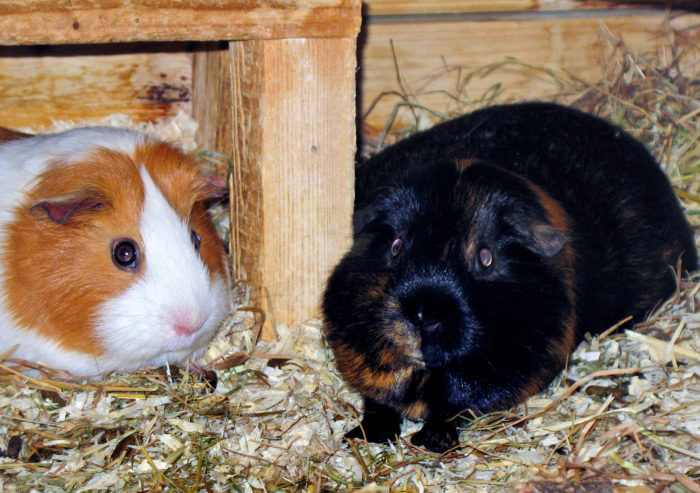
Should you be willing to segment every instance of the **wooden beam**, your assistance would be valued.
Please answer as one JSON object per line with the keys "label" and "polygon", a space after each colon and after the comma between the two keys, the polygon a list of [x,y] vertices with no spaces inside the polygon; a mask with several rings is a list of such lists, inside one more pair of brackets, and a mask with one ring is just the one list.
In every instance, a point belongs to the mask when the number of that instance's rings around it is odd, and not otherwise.
{"label": "wooden beam", "polygon": [[493,13],[502,12],[536,12],[540,11],[557,12],[600,9],[623,9],[645,7],[657,7],[663,10],[669,6],[676,8],[686,8],[697,7],[697,0],[568,0],[365,0],[367,14],[374,16],[379,15],[383,16],[437,14]]}
{"label": "wooden beam", "polygon": [[424,126],[437,119],[428,112],[397,106],[407,98],[413,105],[428,108],[448,116],[460,107],[459,98],[465,101],[487,101],[494,91],[500,91],[502,98],[512,98],[518,100],[543,98],[559,91],[554,79],[545,70],[562,70],[593,83],[601,79],[604,61],[610,48],[605,30],[621,38],[630,49],[640,52],[661,50],[669,25],[678,29],[677,37],[684,37],[689,43],[700,38],[700,14],[681,15],[670,19],[663,13],[652,15],[629,17],[581,18],[551,18],[520,20],[465,21],[448,19],[442,22],[373,23],[372,18],[365,24],[366,38],[362,51],[361,114],[365,116],[365,130],[371,133],[380,133],[397,109],[398,113],[393,127]]}
{"label": "wooden beam", "polygon": [[133,1],[129,0],[3,0],[0,4],[0,45],[97,43],[148,41],[194,41],[334,37],[354,37],[360,29],[360,0],[257,0],[185,0],[177,2],[166,0]]}
{"label": "wooden beam", "polygon": [[[200,78],[197,57],[206,56],[213,73],[222,73],[229,67],[230,86],[210,87],[201,99],[197,94],[200,84],[195,80],[195,116],[208,114],[199,107],[215,102],[218,107],[205,118],[231,129],[229,135],[219,134],[213,143],[218,149],[230,153],[233,162],[232,225],[231,254],[235,278],[244,280],[252,286],[253,303],[265,307],[272,321],[293,324],[318,315],[321,293],[331,269],[350,245],[355,143],[354,79],[355,65],[355,39],[322,39],[232,42],[227,52],[216,50],[195,56],[195,77]],[[198,120],[208,129],[209,124],[199,116]],[[213,76],[213,81],[229,75]]]}

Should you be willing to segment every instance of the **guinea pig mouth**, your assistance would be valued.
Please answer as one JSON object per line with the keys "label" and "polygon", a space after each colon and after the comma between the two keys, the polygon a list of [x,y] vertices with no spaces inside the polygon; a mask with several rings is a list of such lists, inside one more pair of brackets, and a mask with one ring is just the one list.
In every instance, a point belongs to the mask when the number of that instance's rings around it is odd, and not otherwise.
{"label": "guinea pig mouth", "polygon": [[413,337],[410,344],[404,346],[404,353],[405,357],[409,364],[416,367],[423,368],[426,366],[424,355],[421,349],[421,343],[419,338]]}
{"label": "guinea pig mouth", "polygon": [[423,353],[421,349],[421,339],[420,334],[410,328],[410,324],[403,320],[398,320],[391,325],[384,333],[386,337],[395,349],[394,355],[400,360],[403,359],[406,365],[424,369],[426,365]]}
{"label": "guinea pig mouth", "polygon": [[422,354],[418,355],[408,355],[407,359],[410,364],[415,367],[420,369],[424,369],[427,366],[423,358]]}

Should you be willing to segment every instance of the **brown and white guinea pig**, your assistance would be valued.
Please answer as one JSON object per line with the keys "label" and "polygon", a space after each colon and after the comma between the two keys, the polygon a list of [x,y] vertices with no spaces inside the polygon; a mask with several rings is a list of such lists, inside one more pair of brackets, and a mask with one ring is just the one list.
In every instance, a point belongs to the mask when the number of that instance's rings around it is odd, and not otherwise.
{"label": "brown and white guinea pig", "polygon": [[204,204],[207,199],[223,194],[223,181],[201,174],[199,165],[174,146],[137,132],[122,129],[95,127],[30,137],[19,135],[0,144],[0,354],[19,344],[10,357],[42,362],[81,376],[95,376],[109,371],[180,362],[203,351],[230,307],[224,246],[216,234]]}
{"label": "brown and white guinea pig", "polygon": [[[645,147],[620,129],[599,118],[565,107],[542,102],[490,107],[438,125],[383,150],[357,167],[353,246],[330,275],[323,301],[325,331],[341,373],[364,397],[363,429],[369,441],[386,441],[398,435],[402,417],[426,422],[411,441],[434,451],[444,451],[459,443],[454,416],[469,410],[479,414],[511,407],[545,387],[565,366],[568,356],[586,333],[597,334],[630,315],[639,321],[678,286],[674,269],[680,259],[685,272],[698,268],[693,234],[665,175]],[[359,427],[348,432],[348,437],[364,437]]]}

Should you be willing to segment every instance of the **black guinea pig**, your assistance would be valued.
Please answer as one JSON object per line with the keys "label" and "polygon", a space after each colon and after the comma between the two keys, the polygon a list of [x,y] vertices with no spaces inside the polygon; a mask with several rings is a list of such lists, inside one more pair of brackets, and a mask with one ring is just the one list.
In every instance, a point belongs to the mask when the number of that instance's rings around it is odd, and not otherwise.
{"label": "black guinea pig", "polygon": [[665,174],[644,146],[622,130],[597,117],[559,105],[535,102],[491,107],[439,124],[381,151],[357,167],[353,246],[331,274],[322,300],[326,334],[342,376],[364,396],[363,424],[346,435],[381,442],[398,436],[402,417],[426,421],[412,442],[439,453],[459,444],[454,416],[469,410],[478,414],[512,407],[545,387],[563,369],[570,354],[586,333],[597,334],[630,315],[639,321],[677,288],[676,267],[680,259],[684,272],[697,269],[697,255],[693,234]]}

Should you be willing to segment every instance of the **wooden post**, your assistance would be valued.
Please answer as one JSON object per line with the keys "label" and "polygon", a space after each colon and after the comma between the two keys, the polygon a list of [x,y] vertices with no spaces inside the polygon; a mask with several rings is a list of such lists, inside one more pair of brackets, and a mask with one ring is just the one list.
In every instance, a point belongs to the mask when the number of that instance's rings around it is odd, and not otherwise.
{"label": "wooden post", "polygon": [[[355,143],[354,78],[356,63],[354,38],[322,38],[231,42],[228,50],[211,49],[195,54],[194,116],[205,128],[204,134],[217,136],[209,144],[224,152],[230,152],[233,161],[232,228],[232,260],[235,277],[251,283],[253,302],[266,309],[270,319],[278,323],[293,324],[318,315],[320,297],[328,274],[350,243]],[[206,83],[207,79],[222,81],[230,74],[230,87]],[[213,133],[212,124],[228,131]]]}

